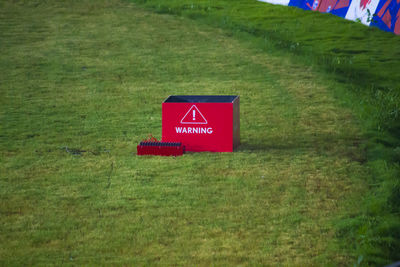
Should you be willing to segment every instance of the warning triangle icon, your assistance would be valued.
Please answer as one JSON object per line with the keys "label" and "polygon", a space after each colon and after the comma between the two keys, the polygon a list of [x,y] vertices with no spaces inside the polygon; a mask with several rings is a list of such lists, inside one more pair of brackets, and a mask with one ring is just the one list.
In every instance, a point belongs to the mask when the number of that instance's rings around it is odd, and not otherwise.
{"label": "warning triangle icon", "polygon": [[207,121],[199,110],[194,104],[187,112],[183,117],[181,120],[181,124],[207,124]]}

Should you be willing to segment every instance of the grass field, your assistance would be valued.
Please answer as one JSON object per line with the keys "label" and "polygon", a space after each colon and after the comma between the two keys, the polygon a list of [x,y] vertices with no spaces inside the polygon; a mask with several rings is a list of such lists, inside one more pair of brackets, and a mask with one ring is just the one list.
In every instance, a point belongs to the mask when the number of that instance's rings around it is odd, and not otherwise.
{"label": "grass field", "polygon": [[220,0],[216,1],[202,0],[131,0],[150,10],[163,14],[171,14],[191,18],[197,22],[224,29],[236,38],[246,40],[252,35],[251,42],[265,52],[279,56],[283,54],[304,65],[311,67],[316,75],[323,78],[323,84],[328,87],[330,92],[334,92],[335,98],[346,107],[350,108],[357,121],[363,136],[361,144],[366,160],[364,164],[369,170],[372,180],[368,181],[369,190],[359,204],[360,215],[341,220],[339,224],[339,232],[351,242],[357,244],[356,249],[358,255],[357,264],[377,266],[400,259],[400,101],[400,82],[398,72],[400,37],[330,15],[316,12],[306,12],[297,8],[261,3],[254,0]]}
{"label": "grass field", "polygon": [[[347,219],[362,216],[361,202],[374,180],[366,163],[362,130],[356,115],[337,100],[332,89],[341,86],[339,82],[284,54],[259,49],[258,38],[244,32],[245,38],[239,38],[228,31],[201,24],[183,17],[152,13],[126,1],[111,0],[63,2],[47,1],[0,2],[0,154],[0,265],[175,265],[351,265],[360,259],[359,242],[342,230]],[[241,96],[241,146],[236,153],[193,153],[178,157],[136,157],[136,145],[150,133],[159,138],[161,134],[161,103],[170,94],[236,94]],[[380,259],[380,263],[388,263],[389,259]]]}

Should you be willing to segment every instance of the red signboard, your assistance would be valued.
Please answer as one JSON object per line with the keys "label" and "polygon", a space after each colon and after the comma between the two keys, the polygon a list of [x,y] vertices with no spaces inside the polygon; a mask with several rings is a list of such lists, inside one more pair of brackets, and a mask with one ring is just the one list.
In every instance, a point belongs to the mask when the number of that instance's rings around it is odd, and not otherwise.
{"label": "red signboard", "polygon": [[170,96],[162,103],[162,142],[181,142],[185,145],[186,151],[202,151],[225,152],[231,152],[239,145],[240,139],[239,112],[239,96]]}

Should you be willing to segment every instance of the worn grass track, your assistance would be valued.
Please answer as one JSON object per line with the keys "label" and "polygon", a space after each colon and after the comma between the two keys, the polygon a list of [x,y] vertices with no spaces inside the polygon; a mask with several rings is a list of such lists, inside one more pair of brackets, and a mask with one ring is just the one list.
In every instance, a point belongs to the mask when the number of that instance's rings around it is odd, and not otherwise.
{"label": "worn grass track", "polygon": [[[355,246],[338,233],[337,221],[359,214],[357,205],[366,189],[367,170],[363,165],[364,158],[357,126],[350,111],[338,105],[322,79],[311,69],[293,62],[287,57],[271,55],[253,45],[251,40],[238,40],[221,30],[198,24],[186,19],[150,13],[128,3],[115,0],[101,1],[51,2],[35,1],[23,2],[5,1],[0,4],[0,104],[0,199],[0,265],[96,265],[100,264],[181,265],[350,265],[357,259]],[[236,153],[195,153],[176,158],[162,157],[136,157],[135,145],[150,132],[159,138],[161,131],[161,101],[170,94],[237,94],[241,96],[241,146]]]}

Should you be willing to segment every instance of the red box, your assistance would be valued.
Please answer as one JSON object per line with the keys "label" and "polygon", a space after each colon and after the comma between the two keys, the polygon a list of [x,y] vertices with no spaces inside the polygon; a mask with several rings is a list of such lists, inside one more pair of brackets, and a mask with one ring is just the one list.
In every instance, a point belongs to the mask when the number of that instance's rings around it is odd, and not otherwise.
{"label": "red box", "polygon": [[239,146],[240,142],[239,96],[203,95],[194,95],[190,96],[177,95],[169,96],[162,104],[162,142],[181,142],[185,145],[186,151],[194,151],[231,152]]}

